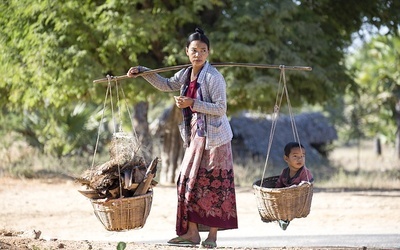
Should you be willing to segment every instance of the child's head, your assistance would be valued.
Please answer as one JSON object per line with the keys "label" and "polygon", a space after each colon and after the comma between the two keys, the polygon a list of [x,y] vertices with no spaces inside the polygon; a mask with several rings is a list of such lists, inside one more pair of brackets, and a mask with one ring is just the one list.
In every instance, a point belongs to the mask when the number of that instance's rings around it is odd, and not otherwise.
{"label": "child's head", "polygon": [[305,150],[304,146],[297,142],[291,142],[287,144],[286,145],[284,149],[284,159],[292,170],[297,170],[304,166],[305,162]]}

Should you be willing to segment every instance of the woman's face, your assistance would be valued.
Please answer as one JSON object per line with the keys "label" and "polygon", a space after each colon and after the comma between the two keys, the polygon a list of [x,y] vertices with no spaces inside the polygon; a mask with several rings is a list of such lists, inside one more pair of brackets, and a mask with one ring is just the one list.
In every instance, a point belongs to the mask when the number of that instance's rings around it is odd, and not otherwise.
{"label": "woman's face", "polygon": [[186,53],[193,67],[199,66],[203,66],[207,59],[209,54],[209,51],[206,43],[203,42],[198,40],[194,40],[196,41],[192,41],[186,49]]}

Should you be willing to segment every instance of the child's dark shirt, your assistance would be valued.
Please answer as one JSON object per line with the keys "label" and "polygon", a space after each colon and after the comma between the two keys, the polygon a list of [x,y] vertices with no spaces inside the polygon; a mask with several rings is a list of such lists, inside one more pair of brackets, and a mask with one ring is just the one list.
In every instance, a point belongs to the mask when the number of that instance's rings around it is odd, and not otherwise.
{"label": "child's dark shirt", "polygon": [[279,177],[275,186],[275,188],[280,188],[287,187],[300,184],[302,181],[306,181],[313,182],[314,180],[310,170],[304,166],[299,169],[295,175],[294,175],[291,179],[289,174],[290,170],[289,167],[283,169],[281,174]]}

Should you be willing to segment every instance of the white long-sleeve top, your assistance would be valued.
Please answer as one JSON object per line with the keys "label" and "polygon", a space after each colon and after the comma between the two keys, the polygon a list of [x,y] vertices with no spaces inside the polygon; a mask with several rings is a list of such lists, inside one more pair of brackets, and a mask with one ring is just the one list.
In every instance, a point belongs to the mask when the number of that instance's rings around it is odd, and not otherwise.
{"label": "white long-sleeve top", "polygon": [[[226,113],[227,109],[226,90],[226,83],[224,78],[220,72],[208,62],[206,62],[199,74],[197,80],[204,100],[200,100],[198,96],[192,107],[192,110],[198,113],[202,113],[206,115],[206,150],[223,145],[232,140],[233,134]],[[165,78],[156,73],[142,76],[145,79],[157,89],[164,92],[169,92],[180,91],[181,95],[183,94],[185,83],[190,76],[189,75],[191,66],[177,72],[170,78]]]}

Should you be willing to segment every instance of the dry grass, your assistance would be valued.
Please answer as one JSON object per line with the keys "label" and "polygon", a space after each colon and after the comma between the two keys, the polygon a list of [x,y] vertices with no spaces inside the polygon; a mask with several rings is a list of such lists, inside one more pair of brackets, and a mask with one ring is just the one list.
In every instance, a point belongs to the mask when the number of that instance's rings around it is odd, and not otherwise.
{"label": "dry grass", "polygon": [[73,175],[75,173],[81,173],[86,168],[90,166],[93,156],[87,156],[77,157],[77,156],[65,158],[58,158],[54,156],[45,155],[39,152],[39,150],[32,147],[21,141],[14,141],[10,138],[3,138],[3,142],[2,147],[0,147],[0,166],[0,176],[9,176],[21,178],[66,177]]}
{"label": "dry grass", "polygon": [[[338,146],[333,150],[329,156],[329,164],[324,163],[316,164],[310,167],[314,175],[316,181],[314,186],[322,188],[340,188],[363,189],[400,189],[400,162],[395,156],[395,152],[394,148],[387,145],[382,145],[382,155],[379,156],[375,154],[374,145],[372,141],[363,141],[360,145],[342,146]],[[0,163],[0,176],[10,176],[28,178],[55,177],[62,177],[79,174],[90,166],[94,155],[61,159],[54,157],[41,155],[34,149],[21,142],[7,142],[0,150],[0,156],[2,160]],[[265,162],[258,162],[250,160],[246,162],[246,166],[240,165],[235,165],[235,181],[237,186],[251,186],[254,181],[261,179],[264,169]],[[280,174],[282,166],[276,167],[272,167],[268,166],[264,177]],[[107,157],[106,155],[100,155],[95,158],[102,158]]]}
{"label": "dry grass", "polygon": [[359,145],[343,146],[336,147],[330,156],[330,160],[341,166],[345,169],[350,171],[355,170],[362,169],[366,171],[381,171],[397,169],[400,170],[400,161],[396,158],[396,154],[394,146],[382,144],[382,154],[378,156],[375,152],[375,147],[373,141],[362,141]]}
{"label": "dry grass", "polygon": [[329,179],[322,182],[320,186],[327,187],[355,188],[368,189],[400,189],[400,162],[396,155],[395,148],[389,145],[382,145],[382,154],[377,156],[373,141],[362,141],[357,145],[336,147],[334,151],[330,154],[329,159],[332,164],[337,170]]}
{"label": "dry grass", "polygon": [[[307,165],[313,173],[315,180],[315,186],[321,188],[337,188],[360,189],[400,189],[400,161],[395,158],[395,149],[387,145],[382,145],[382,154],[378,156],[375,152],[373,141],[363,141],[360,145],[342,146],[336,146],[329,156],[329,162],[314,163]],[[241,165],[235,166],[235,172],[236,184],[240,186],[249,186],[255,181],[261,178],[264,171],[264,162],[259,162],[249,161],[245,166]],[[268,166],[265,172],[265,177],[276,175],[280,173],[282,166],[275,166],[277,167]]]}

